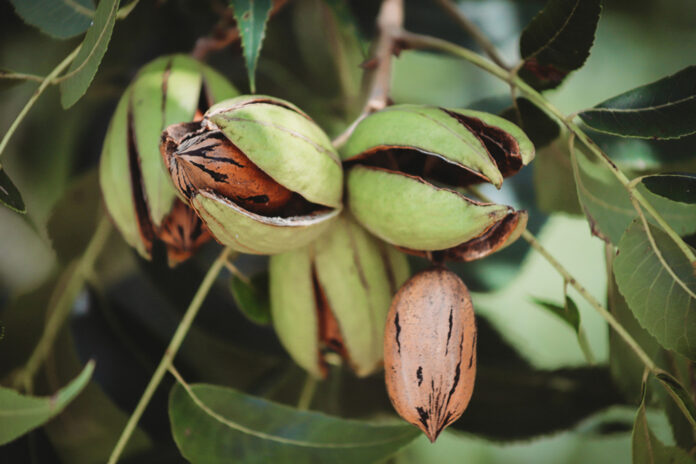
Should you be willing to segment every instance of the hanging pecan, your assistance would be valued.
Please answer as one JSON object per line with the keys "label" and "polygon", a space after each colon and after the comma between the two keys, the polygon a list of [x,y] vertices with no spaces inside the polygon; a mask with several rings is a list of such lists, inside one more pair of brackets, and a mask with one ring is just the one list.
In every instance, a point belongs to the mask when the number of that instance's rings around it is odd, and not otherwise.
{"label": "hanging pecan", "polygon": [[476,330],[473,308],[467,288],[457,275],[439,266],[417,273],[403,285],[393,299],[387,319],[384,344],[385,378],[388,392],[393,405],[397,411],[404,419],[417,426],[434,442],[443,429],[459,418],[466,408],[473,393],[476,368]]}

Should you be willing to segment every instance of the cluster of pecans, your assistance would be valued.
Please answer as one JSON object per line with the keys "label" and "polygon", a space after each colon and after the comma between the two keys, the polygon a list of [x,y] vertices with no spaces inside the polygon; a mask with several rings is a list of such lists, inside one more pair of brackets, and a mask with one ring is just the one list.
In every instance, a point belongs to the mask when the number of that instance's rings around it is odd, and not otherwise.
{"label": "cluster of pecans", "polygon": [[[488,182],[500,187],[504,178],[515,173],[534,158],[534,147],[519,127],[493,114],[415,105],[394,105],[361,120],[339,154],[312,119],[291,103],[270,96],[239,96],[234,87],[212,69],[187,57],[178,55],[160,58],[145,66],[122,96],[107,133],[99,169],[106,209],[126,241],[148,260],[156,243],[164,244],[171,266],[185,260],[210,238],[241,252],[271,255],[269,267],[272,320],[279,339],[296,362],[314,376],[326,377],[328,361],[338,356],[362,377],[384,368],[387,388],[396,411],[434,441],[442,430],[461,416],[472,396],[476,368],[476,329],[470,296],[462,280],[444,267],[443,262],[477,260],[514,242],[526,227],[527,215],[508,206],[475,201],[462,193],[470,184]],[[436,265],[409,278],[409,265],[404,253],[430,258]]]}

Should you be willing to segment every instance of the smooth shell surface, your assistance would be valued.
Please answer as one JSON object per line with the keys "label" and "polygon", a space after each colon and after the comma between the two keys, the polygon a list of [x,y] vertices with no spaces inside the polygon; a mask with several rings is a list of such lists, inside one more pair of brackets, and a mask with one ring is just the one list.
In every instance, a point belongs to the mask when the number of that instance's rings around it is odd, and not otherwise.
{"label": "smooth shell surface", "polygon": [[382,169],[358,165],[350,168],[347,178],[348,205],[352,213],[361,224],[378,237],[396,246],[417,250],[441,250],[453,247],[479,236],[513,210],[509,207],[504,205],[478,203],[454,191],[438,188],[418,178]]}
{"label": "smooth shell surface", "polygon": [[431,441],[435,440],[442,430],[460,417],[468,405],[473,392],[476,369],[476,329],[473,308],[467,288],[455,274],[442,268],[433,268],[414,275],[399,291],[394,298],[387,319],[384,341],[385,378],[388,392],[393,405],[397,411],[404,419],[420,428]]}
{"label": "smooth shell surface", "polygon": [[452,163],[478,174],[484,179],[499,187],[503,181],[503,177],[483,142],[468,128],[441,108],[416,105],[396,105],[371,115],[365,119],[357,126],[341,152],[344,161],[352,160],[364,153],[383,147],[397,147],[410,148],[441,157]]}
{"label": "smooth shell surface", "polygon": [[224,197],[208,191],[200,191],[192,198],[191,205],[204,221],[215,238],[221,243],[243,253],[256,254],[276,254],[305,246],[322,234],[340,214],[342,208],[326,209],[306,216],[278,217],[268,217],[250,212]]}

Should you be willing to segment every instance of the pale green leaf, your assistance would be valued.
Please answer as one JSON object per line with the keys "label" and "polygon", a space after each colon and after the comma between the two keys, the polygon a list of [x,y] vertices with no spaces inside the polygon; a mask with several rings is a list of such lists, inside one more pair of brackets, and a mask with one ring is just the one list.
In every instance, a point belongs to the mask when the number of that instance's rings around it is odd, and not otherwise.
{"label": "pale green leaf", "polygon": [[101,0],[96,10],[92,24],[84,38],[81,48],[60,85],[62,107],[67,109],[76,103],[88,89],[106,52],[112,33],[120,0]]}
{"label": "pale green leaf", "polygon": [[696,277],[693,266],[673,241],[666,233],[654,226],[646,230],[642,221],[636,219],[625,232],[618,245],[618,255],[615,260],[614,272],[618,287],[639,323],[665,348],[675,350],[692,360],[696,359]]}
{"label": "pale green leaf", "polygon": [[15,391],[4,387],[0,387],[0,445],[7,443],[43,424],[61,412],[82,390],[88,382],[94,369],[94,362],[90,361],[73,381],[50,397],[36,397],[22,395]]}

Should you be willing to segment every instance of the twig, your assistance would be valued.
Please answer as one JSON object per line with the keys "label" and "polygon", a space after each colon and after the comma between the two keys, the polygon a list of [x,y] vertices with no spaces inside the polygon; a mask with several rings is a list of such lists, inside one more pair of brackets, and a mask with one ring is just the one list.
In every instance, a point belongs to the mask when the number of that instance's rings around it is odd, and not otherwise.
{"label": "twig", "polygon": [[[191,53],[192,57],[200,61],[205,61],[211,53],[218,52],[235,43],[240,39],[240,34],[235,22],[234,17],[230,8],[225,7],[220,9],[219,13],[222,15],[220,22],[216,25],[211,35],[207,37],[201,37],[197,40]],[[269,16],[270,17],[274,16],[281,8],[287,4],[288,0],[274,0],[272,9]]]}
{"label": "twig", "polygon": [[55,78],[64,70],[69,66],[77,55],[81,47],[81,45],[74,50],[45,77],[37,89],[19,113],[7,131],[0,142],[0,156],[1,156],[10,139],[31,108],[48,86],[52,84]]}
{"label": "twig", "polygon": [[318,383],[316,378],[309,374],[308,374],[304,385],[300,394],[299,399],[297,405],[297,410],[307,410],[311,405],[316,389]]}
{"label": "twig", "polygon": [[225,262],[225,266],[230,273],[248,285],[251,285],[251,279],[237,268],[229,259]]}
{"label": "twig", "polygon": [[366,102],[361,113],[349,127],[333,141],[334,147],[340,147],[346,142],[359,122],[372,113],[380,110],[388,106],[392,73],[391,58],[395,51],[398,40],[402,33],[404,14],[403,0],[383,0],[377,19],[379,34],[374,48],[374,52],[371,61],[371,78]]}
{"label": "twig", "polygon": [[115,464],[118,460],[144,411],[172,362],[182,343],[211,287],[228,259],[231,249],[225,248],[208,270],[176,330],[161,360],[123,431],[110,456],[107,464]]}
{"label": "twig", "polygon": [[576,123],[569,119],[539,93],[514,73],[509,72],[475,52],[447,41],[437,38],[419,34],[415,34],[403,31],[400,38],[403,45],[416,49],[431,49],[443,51],[466,60],[513,86],[517,87],[525,97],[545,112],[555,117],[607,166],[614,175],[638,202],[655,220],[664,230],[689,260],[696,274],[696,254],[670,226],[616,165]]}
{"label": "twig", "polygon": [[25,80],[30,81],[41,82],[46,78],[43,76],[35,75],[31,74],[0,71],[0,79],[17,80]]}
{"label": "twig", "polygon": [[77,261],[74,268],[67,281],[53,296],[55,303],[53,310],[49,315],[41,337],[23,368],[15,374],[14,382],[17,387],[21,385],[28,391],[32,391],[33,378],[51,350],[58,334],[68,317],[75,299],[84,285],[86,280],[92,272],[96,260],[104,246],[111,230],[111,224],[107,217],[103,215],[90,241],[82,255]]}
{"label": "twig", "polygon": [[525,230],[522,234],[522,238],[529,243],[531,247],[544,257],[565,280],[600,314],[634,352],[648,369],[654,373],[660,372],[658,367],[639,345],[635,340],[614,317],[592,294],[574,278],[556,258],[543,247],[529,231]]}
{"label": "twig", "polygon": [[502,59],[498,53],[496,47],[478,27],[475,23],[468,18],[458,7],[458,6],[449,0],[434,0],[437,4],[451,16],[473,39],[477,44],[486,54],[489,58],[499,66],[507,70],[511,69]]}

